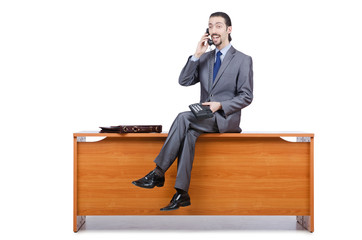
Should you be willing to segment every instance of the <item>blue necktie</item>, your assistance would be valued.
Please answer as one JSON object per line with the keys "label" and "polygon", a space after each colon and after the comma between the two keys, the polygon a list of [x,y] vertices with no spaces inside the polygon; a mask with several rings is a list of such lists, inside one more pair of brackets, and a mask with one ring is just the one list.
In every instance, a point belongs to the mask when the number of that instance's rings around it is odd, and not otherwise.
{"label": "blue necktie", "polygon": [[220,56],[222,55],[221,51],[218,51],[217,54],[216,60],[214,64],[213,75],[213,81],[214,83],[217,74],[221,65],[221,61]]}

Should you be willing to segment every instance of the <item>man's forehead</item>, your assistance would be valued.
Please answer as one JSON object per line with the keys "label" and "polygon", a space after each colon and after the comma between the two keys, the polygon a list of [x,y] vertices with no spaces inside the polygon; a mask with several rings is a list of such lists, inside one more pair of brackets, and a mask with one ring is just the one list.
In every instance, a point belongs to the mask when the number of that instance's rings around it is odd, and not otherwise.
{"label": "man's forehead", "polygon": [[219,23],[224,24],[225,24],[225,21],[223,17],[215,16],[217,17],[211,17],[209,20],[209,24],[213,24],[214,25]]}

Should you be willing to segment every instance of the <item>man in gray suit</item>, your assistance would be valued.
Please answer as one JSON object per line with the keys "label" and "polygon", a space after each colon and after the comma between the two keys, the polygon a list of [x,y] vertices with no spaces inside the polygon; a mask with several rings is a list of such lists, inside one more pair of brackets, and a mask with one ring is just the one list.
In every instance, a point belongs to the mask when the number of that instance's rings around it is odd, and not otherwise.
{"label": "man in gray suit", "polygon": [[247,106],[252,102],[253,96],[253,79],[252,58],[238,51],[230,44],[232,28],[231,21],[228,15],[222,12],[217,12],[210,15],[208,27],[211,39],[216,47],[215,50],[207,52],[209,36],[206,32],[202,37],[198,44],[195,54],[190,56],[179,77],[179,83],[183,86],[189,86],[200,82],[201,92],[200,103],[209,106],[213,113],[213,117],[208,119],[198,120],[190,111],[181,113],[177,117],[171,127],[167,138],[159,154],[154,161],[156,164],[156,168],[144,177],[132,183],[135,185],[144,188],[163,187],[165,179],[164,174],[174,161],[178,158],[177,174],[175,188],[177,192],[166,207],[159,209],[162,211],[174,210],[191,204],[188,192],[191,176],[191,172],[194,156],[196,139],[203,133],[228,132],[242,132],[239,126],[241,115],[241,109]]}

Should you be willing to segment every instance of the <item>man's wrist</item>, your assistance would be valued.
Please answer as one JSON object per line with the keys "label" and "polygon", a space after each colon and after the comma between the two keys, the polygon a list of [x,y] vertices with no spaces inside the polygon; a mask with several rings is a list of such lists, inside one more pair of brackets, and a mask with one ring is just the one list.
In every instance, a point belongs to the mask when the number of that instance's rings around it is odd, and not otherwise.
{"label": "man's wrist", "polygon": [[199,58],[194,55],[190,58],[192,59],[190,60],[195,62],[199,60]]}

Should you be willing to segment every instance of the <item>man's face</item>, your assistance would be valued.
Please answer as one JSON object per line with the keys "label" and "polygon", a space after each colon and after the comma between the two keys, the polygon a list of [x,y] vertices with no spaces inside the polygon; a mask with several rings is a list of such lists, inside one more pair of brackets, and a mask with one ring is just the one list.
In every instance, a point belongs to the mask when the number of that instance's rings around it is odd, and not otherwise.
{"label": "man's face", "polygon": [[228,35],[230,33],[231,33],[232,28],[231,26],[227,27],[225,23],[225,21],[223,17],[211,17],[209,20],[209,32],[213,41],[215,46],[221,49],[222,48],[229,44]]}

